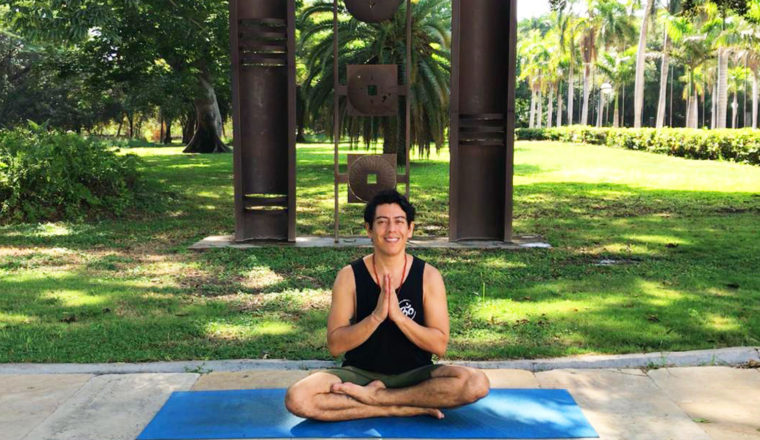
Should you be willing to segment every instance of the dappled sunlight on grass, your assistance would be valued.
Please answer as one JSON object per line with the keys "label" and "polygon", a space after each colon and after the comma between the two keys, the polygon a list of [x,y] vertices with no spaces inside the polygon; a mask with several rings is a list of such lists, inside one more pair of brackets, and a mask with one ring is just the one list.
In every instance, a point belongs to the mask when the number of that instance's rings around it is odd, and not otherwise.
{"label": "dappled sunlight on grass", "polygon": [[240,337],[249,337],[259,335],[285,335],[295,333],[295,328],[291,324],[280,321],[268,320],[251,320],[251,321],[239,324],[224,322],[210,322],[206,324],[205,330],[208,335],[215,338],[221,338],[232,339]]}
{"label": "dappled sunlight on grass", "polygon": [[24,314],[16,314],[0,312],[0,328],[8,326],[27,324],[39,321],[39,317],[31,316]]}
{"label": "dappled sunlight on grass", "polygon": [[722,315],[715,313],[707,313],[705,316],[705,320],[708,326],[717,331],[736,331],[740,330],[742,326],[740,322],[736,318]]}
{"label": "dappled sunlight on grass", "polygon": [[267,288],[283,282],[284,278],[269,268],[267,267],[256,267],[249,271],[245,276],[245,278],[242,285],[250,289],[259,290]]}
{"label": "dappled sunlight on grass", "polygon": [[64,236],[70,234],[71,232],[70,228],[66,224],[60,223],[48,223],[39,225],[39,235],[43,237],[53,237]]}
{"label": "dappled sunlight on grass", "polygon": [[655,282],[639,279],[637,283],[636,291],[641,292],[642,296],[642,301],[653,306],[660,307],[669,307],[685,298],[686,293],[680,291],[675,289],[665,287],[662,282]]}
{"label": "dappled sunlight on grass", "polygon": [[50,291],[41,294],[40,298],[54,300],[63,307],[77,307],[86,306],[101,305],[107,302],[108,298],[106,295],[96,294],[84,291],[71,289],[64,289],[60,290]]}
{"label": "dappled sunlight on grass", "polygon": [[663,245],[669,245],[673,246],[682,245],[687,245],[691,242],[673,235],[663,235],[641,234],[630,234],[625,236],[621,237],[629,240],[647,243]]}

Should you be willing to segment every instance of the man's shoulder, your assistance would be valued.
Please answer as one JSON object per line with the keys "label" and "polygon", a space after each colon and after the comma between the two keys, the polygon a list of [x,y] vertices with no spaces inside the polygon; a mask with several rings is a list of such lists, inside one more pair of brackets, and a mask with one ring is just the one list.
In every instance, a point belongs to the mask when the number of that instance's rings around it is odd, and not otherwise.
{"label": "man's shoulder", "polygon": [[352,265],[353,264],[348,264],[340,269],[337,274],[336,276],[336,280],[342,279],[343,278],[352,277],[354,272]]}
{"label": "man's shoulder", "polygon": [[442,276],[438,269],[429,263],[424,262],[423,282],[427,283],[430,282],[443,282]]}

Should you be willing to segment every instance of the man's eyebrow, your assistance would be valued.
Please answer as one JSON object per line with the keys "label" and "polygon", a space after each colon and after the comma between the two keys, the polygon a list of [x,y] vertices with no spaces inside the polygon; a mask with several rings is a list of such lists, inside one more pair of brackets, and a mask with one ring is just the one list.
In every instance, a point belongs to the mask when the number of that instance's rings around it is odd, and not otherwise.
{"label": "man's eyebrow", "polygon": [[[388,219],[391,217],[385,216],[376,216],[375,219],[376,220],[383,218],[381,219]],[[406,216],[404,215],[399,215],[401,216],[392,217],[395,219],[406,219]]]}

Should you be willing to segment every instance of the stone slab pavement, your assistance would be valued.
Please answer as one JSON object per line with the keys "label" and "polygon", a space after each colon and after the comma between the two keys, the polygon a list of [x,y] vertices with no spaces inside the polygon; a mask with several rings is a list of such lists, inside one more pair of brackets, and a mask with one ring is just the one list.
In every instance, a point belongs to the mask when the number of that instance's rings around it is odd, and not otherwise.
{"label": "stone slab pavement", "polygon": [[[760,439],[760,371],[751,368],[713,367],[708,366],[652,369],[607,368],[603,369],[559,369],[538,372],[516,369],[485,369],[493,388],[568,388],[602,440],[687,440]],[[173,391],[285,387],[310,373],[306,370],[260,369],[244,371],[221,371],[202,374],[192,373],[70,374],[0,374],[0,440],[133,440],[153,417]]]}

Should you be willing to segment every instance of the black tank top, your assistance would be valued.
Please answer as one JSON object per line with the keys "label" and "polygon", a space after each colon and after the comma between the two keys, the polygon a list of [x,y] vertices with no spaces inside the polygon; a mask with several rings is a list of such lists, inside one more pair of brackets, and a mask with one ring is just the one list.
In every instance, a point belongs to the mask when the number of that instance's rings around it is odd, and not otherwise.
{"label": "black tank top", "polygon": [[[351,366],[383,374],[399,374],[423,366],[432,364],[432,354],[414,345],[390,319],[386,319],[364,343],[345,354],[343,366]],[[397,295],[401,309],[405,314],[419,324],[424,326],[423,291],[423,275],[425,264],[423,260],[414,257],[409,274]],[[356,285],[356,314],[354,322],[359,322],[371,314],[376,307],[381,288],[373,280],[362,258],[351,263]]]}

